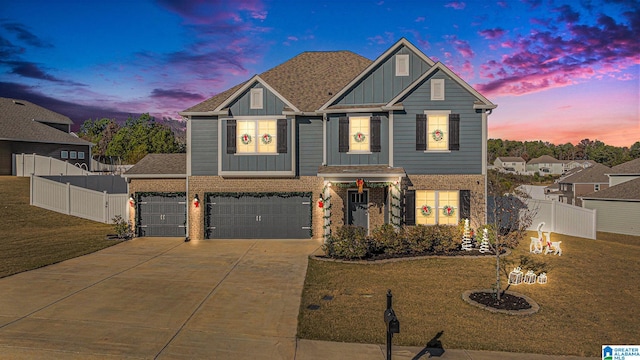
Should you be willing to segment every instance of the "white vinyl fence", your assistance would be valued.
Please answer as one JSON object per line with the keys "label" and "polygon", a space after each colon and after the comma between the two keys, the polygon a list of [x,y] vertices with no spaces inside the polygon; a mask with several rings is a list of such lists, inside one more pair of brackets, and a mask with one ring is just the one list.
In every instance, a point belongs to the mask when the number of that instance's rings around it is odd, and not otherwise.
{"label": "white vinyl fence", "polygon": [[14,173],[12,174],[15,176],[27,177],[32,175],[86,175],[91,173],[69,162],[63,161],[56,159],[35,154],[13,154]]}
{"label": "white vinyl fence", "polygon": [[128,194],[108,194],[106,191],[102,192],[91,190],[38,177],[39,176],[31,176],[31,185],[30,204],[36,206],[46,209],[91,220],[109,224],[116,215],[120,215],[124,219],[128,219],[127,214]]}
{"label": "white vinyl fence", "polygon": [[596,239],[596,210],[588,209],[562,203],[550,200],[537,200],[527,199],[527,207],[536,214],[530,227],[528,230],[536,230],[539,223],[544,222],[543,232],[553,232],[568,235],[592,239]]}

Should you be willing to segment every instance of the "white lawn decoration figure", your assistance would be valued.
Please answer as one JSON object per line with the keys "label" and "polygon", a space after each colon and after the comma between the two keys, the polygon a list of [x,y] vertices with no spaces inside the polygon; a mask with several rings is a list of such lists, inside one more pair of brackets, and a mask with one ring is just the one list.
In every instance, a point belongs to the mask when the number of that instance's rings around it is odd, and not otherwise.
{"label": "white lawn decoration figure", "polygon": [[523,280],[523,272],[522,272],[520,267],[516,267],[511,273],[510,271],[508,282],[509,284],[516,285],[520,284]]}
{"label": "white lawn decoration figure", "polygon": [[536,275],[533,270],[530,270],[525,274],[524,279],[524,283],[531,284],[535,284],[536,282]]}
{"label": "white lawn decoration figure", "polygon": [[539,254],[542,253],[543,249],[543,234],[541,229],[545,224],[546,223],[542,222],[537,226],[538,237],[531,237],[530,250],[531,253]]}
{"label": "white lawn decoration figure", "polygon": [[470,233],[469,226],[469,219],[465,219],[464,222],[464,231],[462,243],[462,246],[461,246],[463,250],[469,251],[473,249]]}
{"label": "white lawn decoration figure", "polygon": [[483,228],[483,233],[482,242],[481,242],[479,251],[482,253],[485,253],[490,252],[489,246],[488,235],[488,230],[486,227],[484,230]]}
{"label": "white lawn decoration figure", "polygon": [[545,255],[549,253],[553,253],[553,255],[556,255],[561,256],[562,254],[562,250],[560,247],[560,245],[562,241],[551,242],[550,239],[550,233],[544,233],[544,234],[546,238],[546,249],[544,253]]}
{"label": "white lawn decoration figure", "polygon": [[538,276],[538,280],[537,280],[539,284],[546,284],[548,280],[547,276],[545,272],[543,272]]}

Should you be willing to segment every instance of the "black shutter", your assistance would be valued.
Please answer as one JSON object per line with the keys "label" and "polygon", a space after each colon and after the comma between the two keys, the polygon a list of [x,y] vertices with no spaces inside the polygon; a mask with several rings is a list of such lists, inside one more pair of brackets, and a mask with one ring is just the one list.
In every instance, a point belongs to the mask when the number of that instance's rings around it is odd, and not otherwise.
{"label": "black shutter", "polygon": [[277,119],[277,153],[287,153],[287,145],[288,141],[287,130],[287,119]]}
{"label": "black shutter", "polygon": [[416,150],[420,150],[424,151],[427,150],[427,140],[426,136],[427,118],[427,114],[416,114]]}
{"label": "black shutter", "polygon": [[236,152],[236,120],[228,120],[226,121],[227,137],[226,135],[227,146],[226,153],[229,154],[235,154]]}
{"label": "black shutter", "polygon": [[460,114],[449,114],[449,150],[459,150],[460,148],[459,130],[460,124]]}
{"label": "black shutter", "polygon": [[416,216],[415,212],[416,208],[415,203],[415,190],[406,190],[404,200],[404,225],[416,225]]}
{"label": "black shutter", "polygon": [[371,152],[381,152],[381,120],[380,116],[372,116],[370,119],[370,129],[371,139],[370,148]]}
{"label": "black shutter", "polygon": [[470,219],[471,213],[470,194],[470,190],[460,190],[460,202],[459,207],[460,215],[460,219]]}
{"label": "black shutter", "polygon": [[349,121],[348,117],[339,117],[339,152],[349,152]]}

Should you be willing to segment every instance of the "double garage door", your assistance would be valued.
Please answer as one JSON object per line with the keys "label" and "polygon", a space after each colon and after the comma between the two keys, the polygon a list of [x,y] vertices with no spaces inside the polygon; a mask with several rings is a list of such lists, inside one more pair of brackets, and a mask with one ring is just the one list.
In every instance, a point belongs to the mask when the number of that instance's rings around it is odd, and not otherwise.
{"label": "double garage door", "polygon": [[282,193],[272,194],[246,193],[228,194],[212,193],[207,195],[205,221],[207,239],[302,239],[311,237],[311,193]]}
{"label": "double garage door", "polygon": [[183,193],[155,193],[151,194],[138,195],[137,206],[137,227],[138,236],[161,237],[182,237],[186,236],[186,195]]}

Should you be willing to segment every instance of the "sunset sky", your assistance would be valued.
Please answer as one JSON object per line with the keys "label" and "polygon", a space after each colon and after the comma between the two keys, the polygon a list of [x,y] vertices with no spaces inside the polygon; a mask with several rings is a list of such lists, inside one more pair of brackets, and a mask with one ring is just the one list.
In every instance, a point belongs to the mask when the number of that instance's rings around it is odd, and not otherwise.
{"label": "sunset sky", "polygon": [[89,118],[118,118],[148,112],[157,117],[179,118],[179,112],[279,64],[304,51],[349,50],[373,60],[403,36],[433,59],[441,61],[498,106],[489,118],[489,137],[516,140],[543,140],[557,144],[570,142],[575,144],[584,138],[597,139],[614,146],[629,146],[640,139],[640,0],[546,0],[398,1],[384,0],[362,1],[251,0],[217,1],[205,0],[19,1],[0,0],[0,96],[28,100],[68,116],[78,124]]}

